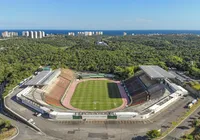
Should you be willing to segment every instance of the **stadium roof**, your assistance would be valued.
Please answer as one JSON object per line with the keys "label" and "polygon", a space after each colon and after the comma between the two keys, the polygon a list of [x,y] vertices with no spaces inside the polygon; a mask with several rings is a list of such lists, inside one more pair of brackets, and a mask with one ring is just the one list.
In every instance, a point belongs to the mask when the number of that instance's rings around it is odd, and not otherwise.
{"label": "stadium roof", "polygon": [[170,73],[158,66],[154,65],[142,65],[144,66],[140,66],[140,70],[141,69],[152,79],[163,79],[168,78],[172,79],[176,77],[174,75]]}
{"label": "stadium roof", "polygon": [[43,71],[41,72],[32,79],[30,80],[26,83],[24,84],[28,86],[39,85],[46,85],[44,83],[46,79],[50,76],[52,72],[50,71]]}

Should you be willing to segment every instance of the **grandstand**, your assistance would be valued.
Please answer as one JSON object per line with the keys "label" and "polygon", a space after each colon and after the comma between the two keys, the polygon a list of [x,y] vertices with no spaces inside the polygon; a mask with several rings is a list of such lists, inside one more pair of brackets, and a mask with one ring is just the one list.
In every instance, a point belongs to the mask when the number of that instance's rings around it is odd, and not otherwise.
{"label": "grandstand", "polygon": [[75,76],[74,77],[74,72],[68,69],[61,69],[61,72],[60,77],[62,77],[69,80],[70,81],[72,81],[73,80]]}
{"label": "grandstand", "polygon": [[163,81],[166,79],[170,78],[174,78],[174,76],[169,73],[158,66],[151,66],[147,65],[149,66],[140,66],[141,72],[138,74],[124,81],[124,86],[125,90],[130,98],[131,103],[130,104],[130,105],[134,105],[143,103],[149,100],[157,99],[158,98],[162,97],[165,92],[165,86]]}
{"label": "grandstand", "polygon": [[44,97],[46,98],[44,99],[46,103],[57,106],[62,106],[60,102],[61,99],[64,94],[67,87],[69,86],[70,82],[70,81],[60,76],[59,76],[55,82],[52,86],[51,90],[47,93],[46,93]]}
{"label": "grandstand", "polygon": [[73,71],[72,71],[68,69],[62,69],[60,74],[57,78],[51,85],[46,88],[44,96],[44,101],[49,104],[55,106],[62,107],[61,100],[67,89],[71,82],[74,78],[74,74]]}
{"label": "grandstand", "polygon": [[26,98],[41,105],[45,106],[54,105],[52,106],[62,107],[61,100],[71,82],[74,78],[74,72],[68,69],[59,69],[52,71],[50,70],[52,69],[46,69],[40,72],[25,84],[25,86],[32,87],[32,90],[26,94]]}

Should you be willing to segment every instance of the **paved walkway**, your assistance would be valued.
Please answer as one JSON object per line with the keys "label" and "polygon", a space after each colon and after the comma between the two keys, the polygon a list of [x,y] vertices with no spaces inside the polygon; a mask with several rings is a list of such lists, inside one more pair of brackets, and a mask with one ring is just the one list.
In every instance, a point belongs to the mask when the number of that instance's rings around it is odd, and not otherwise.
{"label": "paved walkway", "polygon": [[82,111],[86,111],[88,110],[83,110],[73,107],[70,103],[71,99],[76,88],[79,83],[84,81],[93,80],[108,80],[117,84],[122,98],[123,103],[122,104],[120,107],[109,110],[105,110],[108,111],[114,111],[119,110],[125,108],[126,104],[127,106],[128,99],[127,95],[123,87],[121,86],[120,81],[114,81],[106,78],[96,79],[90,78],[92,79],[85,79],[77,81],[74,81],[71,85],[67,93],[65,98],[62,103],[63,105],[64,106],[69,109],[73,110]]}

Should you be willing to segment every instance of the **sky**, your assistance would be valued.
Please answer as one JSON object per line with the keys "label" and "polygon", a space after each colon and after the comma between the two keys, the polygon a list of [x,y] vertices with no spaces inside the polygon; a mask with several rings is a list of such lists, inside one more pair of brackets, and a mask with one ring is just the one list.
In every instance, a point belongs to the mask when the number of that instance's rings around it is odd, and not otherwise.
{"label": "sky", "polygon": [[165,30],[200,30],[200,0],[0,0],[0,29],[67,29],[72,30],[77,29],[106,30]]}

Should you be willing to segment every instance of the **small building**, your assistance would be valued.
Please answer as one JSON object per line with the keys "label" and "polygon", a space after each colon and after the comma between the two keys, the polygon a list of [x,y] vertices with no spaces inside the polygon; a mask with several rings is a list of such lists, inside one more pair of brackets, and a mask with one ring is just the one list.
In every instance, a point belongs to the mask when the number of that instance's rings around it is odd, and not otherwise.
{"label": "small building", "polygon": [[108,44],[102,41],[99,41],[95,44],[102,46],[108,46]]}
{"label": "small building", "polygon": [[123,36],[126,36],[128,34],[125,32],[123,32]]}
{"label": "small building", "polygon": [[2,33],[2,37],[6,38],[10,37],[14,37],[18,36],[18,32],[10,32],[6,31]]}

